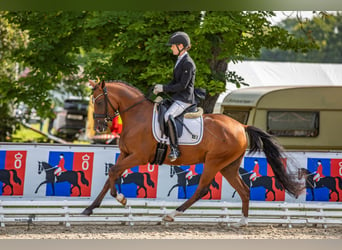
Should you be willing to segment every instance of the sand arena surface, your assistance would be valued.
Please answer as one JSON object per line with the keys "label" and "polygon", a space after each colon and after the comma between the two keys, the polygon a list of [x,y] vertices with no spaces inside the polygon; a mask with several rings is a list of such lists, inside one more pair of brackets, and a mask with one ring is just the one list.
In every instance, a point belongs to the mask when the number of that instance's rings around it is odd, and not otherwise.
{"label": "sand arena surface", "polygon": [[90,224],[73,224],[69,227],[54,224],[50,225],[36,224],[30,226],[21,224],[21,225],[8,224],[4,227],[0,228],[0,239],[342,239],[342,225],[338,226],[330,226],[324,229],[321,225],[317,227],[295,226],[291,228],[276,225],[272,226],[268,225],[262,226],[249,226],[246,228],[237,229],[225,226],[215,225],[187,225],[171,224],[167,226],[151,224],[152,225],[142,224],[133,226],[117,224],[104,224],[100,225]]}

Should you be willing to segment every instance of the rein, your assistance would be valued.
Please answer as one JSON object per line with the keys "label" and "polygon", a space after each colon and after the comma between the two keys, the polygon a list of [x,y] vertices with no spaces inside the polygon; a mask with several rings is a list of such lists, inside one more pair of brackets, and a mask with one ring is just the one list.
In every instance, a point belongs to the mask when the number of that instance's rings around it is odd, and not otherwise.
{"label": "rein", "polygon": [[47,171],[51,171],[57,168],[58,167],[54,167],[44,168],[42,165],[41,167],[42,169],[40,170],[45,170],[47,173]]}

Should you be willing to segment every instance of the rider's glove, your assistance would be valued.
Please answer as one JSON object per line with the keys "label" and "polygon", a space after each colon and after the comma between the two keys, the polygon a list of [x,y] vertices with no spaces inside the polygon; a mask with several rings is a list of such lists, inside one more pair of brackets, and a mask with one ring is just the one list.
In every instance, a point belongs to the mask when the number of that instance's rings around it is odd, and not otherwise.
{"label": "rider's glove", "polygon": [[156,84],[154,87],[153,93],[156,95],[161,92],[163,92],[163,85],[161,84]]}

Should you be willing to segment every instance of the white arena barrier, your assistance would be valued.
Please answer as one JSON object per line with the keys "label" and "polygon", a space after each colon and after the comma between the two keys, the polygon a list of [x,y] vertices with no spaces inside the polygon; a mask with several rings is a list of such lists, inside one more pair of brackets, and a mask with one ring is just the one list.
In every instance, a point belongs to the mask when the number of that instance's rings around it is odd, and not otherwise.
{"label": "white arena barrier", "polygon": [[[101,222],[116,222],[132,224],[142,222],[162,223],[161,219],[164,214],[174,209],[192,195],[197,186],[195,180],[202,172],[204,165],[200,164],[185,166],[151,165],[135,166],[117,182],[117,189],[128,198],[128,206],[123,207],[107,194],[101,207],[94,210],[95,215],[87,217],[78,214],[94,200],[102,188],[107,176],[109,167],[114,164],[119,154],[117,146],[99,145],[77,145],[0,143],[0,193],[0,222],[2,226],[8,223],[19,223],[62,222],[68,225],[72,223]],[[298,178],[297,167],[306,170],[311,178],[315,178],[314,188],[308,187],[302,195],[296,198],[290,196],[276,185],[268,186],[264,184],[258,186],[248,177],[255,172],[260,176],[271,179],[273,174],[263,154],[246,155],[240,167],[242,179],[251,185],[250,224],[285,224],[289,226],[297,224],[321,224],[325,226],[332,224],[341,224],[342,176],[342,152],[325,152],[293,151],[286,154],[284,160],[286,167]],[[176,218],[175,223],[224,223],[228,225],[238,220],[241,214],[241,200],[224,178],[218,173],[210,187],[211,192],[182,215]],[[194,175],[186,180],[185,175],[191,170]],[[63,168],[59,176],[55,171],[59,167]],[[189,185],[192,181],[196,185]]]}
{"label": "white arena barrier", "polygon": [[[58,201],[0,201],[0,223],[2,228],[9,224],[33,224],[64,223],[67,227],[81,223],[121,223],[132,225],[140,223],[169,224],[161,218],[172,211],[182,203],[179,202],[166,202],[156,201],[134,200],[129,201],[125,207],[114,201],[105,200],[101,207],[94,210],[94,214],[90,216],[86,216],[80,215],[86,205],[88,205],[88,201],[78,201],[63,200]],[[290,227],[297,225],[307,225],[305,226],[320,225],[326,229],[329,225],[341,225],[342,221],[342,203],[310,203],[306,204],[279,202],[268,203],[262,202],[251,202],[250,206],[249,225],[263,225],[272,224],[283,225]],[[200,201],[190,208],[183,214],[175,219],[172,223],[181,224],[217,224],[229,226],[234,223],[238,222],[241,216],[241,207],[239,203],[225,202],[210,202]]]}

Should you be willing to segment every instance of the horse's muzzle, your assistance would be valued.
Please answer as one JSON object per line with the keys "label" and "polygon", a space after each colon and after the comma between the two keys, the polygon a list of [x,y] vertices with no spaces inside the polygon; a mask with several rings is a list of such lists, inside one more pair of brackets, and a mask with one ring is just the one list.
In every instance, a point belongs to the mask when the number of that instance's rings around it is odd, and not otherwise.
{"label": "horse's muzzle", "polygon": [[103,121],[99,121],[98,119],[96,126],[95,130],[96,130],[97,133],[102,134],[106,134],[111,133],[110,128],[107,124],[107,123]]}

